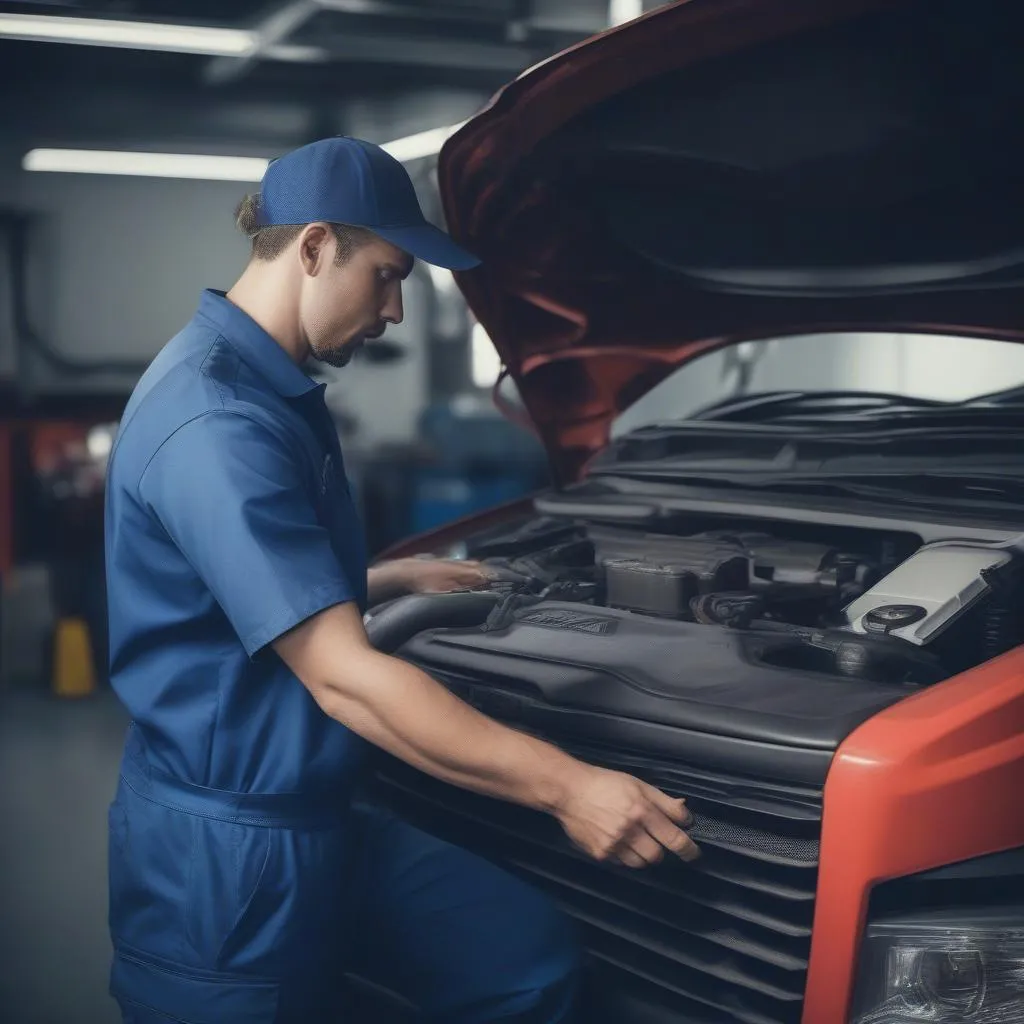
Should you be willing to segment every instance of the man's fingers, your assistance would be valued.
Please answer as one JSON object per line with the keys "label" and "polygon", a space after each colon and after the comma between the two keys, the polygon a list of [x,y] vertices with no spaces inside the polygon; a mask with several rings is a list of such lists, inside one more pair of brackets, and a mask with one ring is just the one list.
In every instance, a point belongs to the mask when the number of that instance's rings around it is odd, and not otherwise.
{"label": "man's fingers", "polygon": [[647,786],[648,795],[652,803],[673,821],[679,825],[685,826],[691,823],[692,817],[684,799],[671,797],[662,791],[652,786]]}
{"label": "man's fingers", "polygon": [[492,578],[494,574],[488,567],[479,562],[459,562],[454,563],[458,577],[465,580],[475,582]]}
{"label": "man's fingers", "polygon": [[483,563],[466,561],[450,561],[443,563],[443,568],[439,569],[429,588],[429,592],[442,593],[473,588],[493,578],[493,575]]}
{"label": "man's fingers", "polygon": [[645,819],[645,827],[650,835],[663,847],[685,861],[694,861],[700,856],[700,849],[692,839],[656,807],[652,807]]}
{"label": "man's fingers", "polygon": [[652,866],[660,862],[664,856],[664,848],[646,831],[639,829],[624,842],[623,847],[630,850],[642,860],[644,866]]}
{"label": "man's fingers", "polygon": [[631,849],[624,848],[615,855],[617,860],[625,866],[635,869],[642,869],[648,866],[647,862],[637,853]]}
{"label": "man's fingers", "polygon": [[[665,852],[669,847],[659,841],[643,823],[640,822],[626,834],[615,849],[615,856],[622,862],[636,868],[651,867],[664,860]],[[675,828],[662,816],[665,827],[663,834],[667,835],[668,831]],[[652,813],[658,813],[652,809]]]}

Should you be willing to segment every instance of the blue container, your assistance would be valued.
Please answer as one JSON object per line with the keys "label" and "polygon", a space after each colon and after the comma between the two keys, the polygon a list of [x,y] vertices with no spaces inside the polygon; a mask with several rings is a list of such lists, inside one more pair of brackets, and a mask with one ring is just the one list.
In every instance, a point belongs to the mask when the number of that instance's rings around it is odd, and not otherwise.
{"label": "blue container", "polygon": [[424,532],[444,525],[462,517],[523,496],[533,488],[533,478],[517,474],[473,478],[463,475],[428,470],[420,473],[414,488],[412,508],[412,529],[414,533]]}

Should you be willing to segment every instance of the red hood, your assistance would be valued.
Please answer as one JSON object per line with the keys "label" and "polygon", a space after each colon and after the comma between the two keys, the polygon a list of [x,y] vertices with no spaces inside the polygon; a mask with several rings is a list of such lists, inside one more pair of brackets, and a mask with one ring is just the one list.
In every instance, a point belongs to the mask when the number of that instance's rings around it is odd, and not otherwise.
{"label": "red hood", "polygon": [[[941,0],[681,0],[566,51],[519,76],[443,147],[438,167],[449,230],[483,259],[483,266],[458,277],[470,307],[491,336],[562,481],[578,477],[589,458],[606,444],[612,419],[678,366],[712,349],[748,339],[833,330],[880,330],[1019,337],[1021,286],[1012,284],[1014,225],[995,206],[1011,162],[1004,130],[1021,114],[1018,61],[1001,43],[996,0],[954,4]],[[985,86],[994,64],[1011,99],[993,108]],[[960,65],[947,70],[949,53],[959,53]]]}

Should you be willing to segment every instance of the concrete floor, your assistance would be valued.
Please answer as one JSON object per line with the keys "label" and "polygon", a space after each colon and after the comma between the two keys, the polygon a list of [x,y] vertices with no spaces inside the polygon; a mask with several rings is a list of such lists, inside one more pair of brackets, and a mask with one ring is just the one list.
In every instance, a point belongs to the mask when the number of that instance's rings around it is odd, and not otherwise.
{"label": "concrete floor", "polygon": [[106,811],[114,790],[127,719],[109,691],[77,702],[52,699],[42,687],[0,690],[0,1020],[5,1024],[118,1024],[120,1017],[106,990],[110,948],[107,932]]}

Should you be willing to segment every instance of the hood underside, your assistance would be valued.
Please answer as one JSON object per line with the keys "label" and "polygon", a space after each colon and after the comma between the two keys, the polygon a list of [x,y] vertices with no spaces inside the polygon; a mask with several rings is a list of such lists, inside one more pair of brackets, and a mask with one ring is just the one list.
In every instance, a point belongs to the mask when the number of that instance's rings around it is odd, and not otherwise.
{"label": "hood underside", "polygon": [[829,0],[682,0],[571,49],[522,75],[444,146],[438,170],[450,232],[485,262],[458,279],[471,308],[492,338],[548,451],[559,481],[574,479],[606,443],[613,418],[684,362],[715,348],[750,339],[843,330],[903,331],[1019,339],[1024,285],[1024,205],[1017,198],[1024,103],[1024,62],[1019,60],[1020,13],[1004,0]]}

